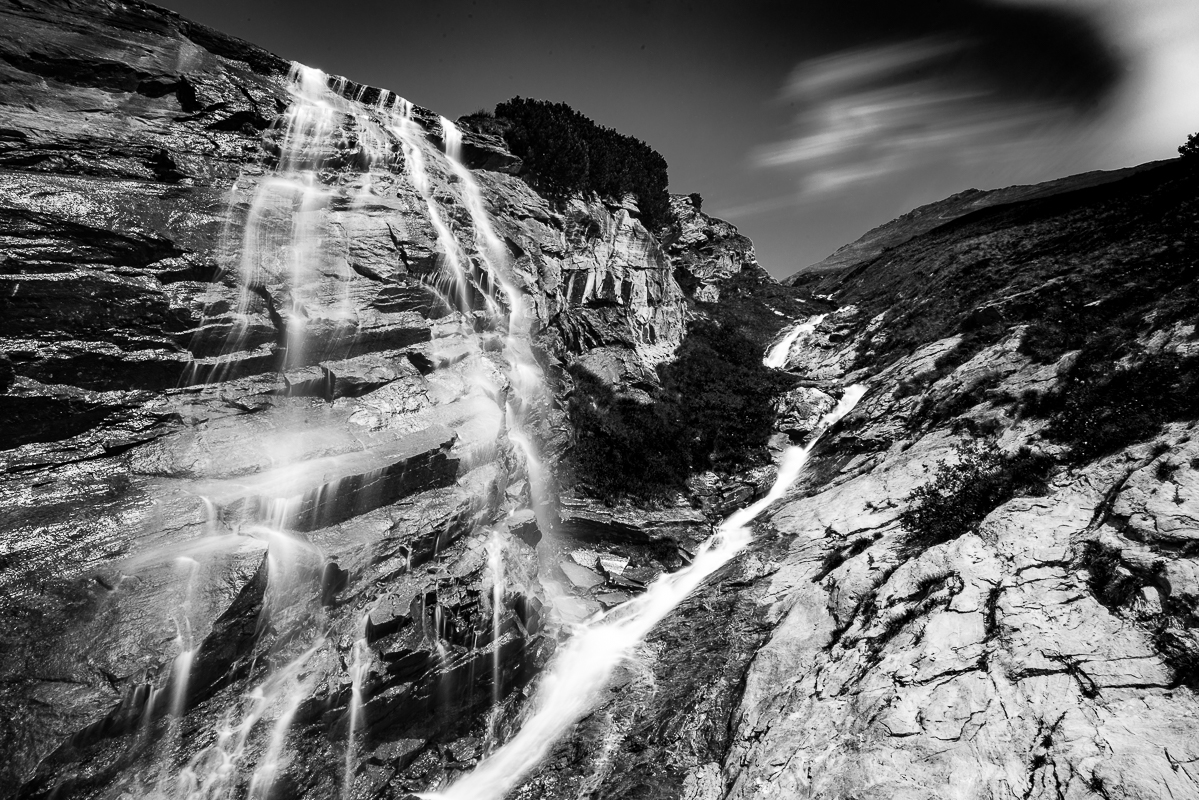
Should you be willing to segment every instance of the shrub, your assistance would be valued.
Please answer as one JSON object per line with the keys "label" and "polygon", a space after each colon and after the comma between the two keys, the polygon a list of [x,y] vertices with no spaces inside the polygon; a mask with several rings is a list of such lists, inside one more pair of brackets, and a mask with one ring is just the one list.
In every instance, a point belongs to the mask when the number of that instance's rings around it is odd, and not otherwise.
{"label": "shrub", "polygon": [[1199,133],[1194,133],[1189,135],[1186,142],[1182,145],[1178,147],[1178,151],[1181,157],[1189,159],[1199,158]]}
{"label": "shrub", "polygon": [[493,120],[477,112],[463,121],[473,128],[502,136],[510,150],[524,161],[532,185],[548,196],[559,200],[575,192],[619,200],[629,193],[636,195],[643,222],[652,230],[666,223],[669,217],[668,175],[666,160],[644,142],[595,123],[566,104],[517,97],[496,106]]}
{"label": "shrub", "polygon": [[663,365],[659,371],[664,389],[677,405],[679,417],[688,430],[692,467],[699,470],[711,468],[727,469],[764,463],[766,459],[765,445],[772,432],[775,417],[774,397],[794,385],[794,378],[762,365],[762,350],[733,327],[701,318],[692,323],[674,361]]}
{"label": "shrub", "polygon": [[939,462],[931,482],[915,489],[906,499],[909,506],[899,517],[900,526],[909,534],[907,545],[909,549],[918,550],[955,539],[973,530],[991,511],[1014,497],[1042,494],[1053,463],[1051,457],[1023,448],[1012,456],[996,451],[988,442],[977,442],[970,446],[958,448],[956,463]]}
{"label": "shrub", "polygon": [[1061,303],[1050,303],[1041,316],[1034,320],[1026,330],[1017,351],[1030,357],[1035,363],[1053,363],[1067,351],[1081,348],[1087,339],[1088,331],[1094,330],[1096,326],[1076,305]]}
{"label": "shrub", "polygon": [[576,385],[566,404],[574,432],[573,465],[580,478],[601,497],[633,496],[642,499],[663,499],[686,482],[689,467],[686,430],[677,418],[677,410],[671,404],[659,402],[643,403],[631,398],[617,396],[602,380],[583,369],[570,370]]}
{"label": "shrub", "polygon": [[502,139],[506,130],[510,126],[503,120],[497,120],[492,110],[483,108],[462,117],[456,122],[459,126],[465,129],[480,133],[498,137]]}
{"label": "shrub", "polygon": [[1041,398],[1031,412],[1050,418],[1044,434],[1048,439],[1070,446],[1070,460],[1080,464],[1154,436],[1167,421],[1199,417],[1199,360],[1168,353],[1143,356],[1130,366],[1114,370],[1111,365],[1118,360],[1121,350],[1110,338],[1100,338],[1087,344],[1068,373],[1065,385]]}
{"label": "shrub", "polygon": [[922,374],[906,378],[899,382],[893,394],[894,399],[902,399],[920,394],[929,384],[930,373],[922,373]]}

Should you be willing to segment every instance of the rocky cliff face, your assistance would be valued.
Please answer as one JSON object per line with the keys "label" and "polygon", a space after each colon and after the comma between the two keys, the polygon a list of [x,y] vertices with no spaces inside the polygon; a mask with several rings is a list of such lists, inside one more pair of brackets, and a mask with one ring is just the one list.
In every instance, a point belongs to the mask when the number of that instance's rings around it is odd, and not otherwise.
{"label": "rocky cliff face", "polygon": [[[648,509],[545,490],[543,457],[569,456],[569,432],[557,399],[527,379],[541,371],[552,389],[570,391],[565,367],[580,366],[634,397],[680,344],[689,315],[719,310],[764,341],[806,320],[780,358],[800,384],[778,400],[778,442],[805,442],[850,382],[868,386],[859,407],[821,438],[800,481],[754,525],[754,541],[665,618],[513,797],[1195,797],[1196,531],[1199,452],[1194,442],[1196,205],[1194,171],[1174,162],[1120,177],[1021,192],[935,228],[923,224],[807,288],[824,306],[765,279],[747,239],[678,195],[667,230],[645,231],[632,204],[577,199],[555,206],[531,190],[501,142],[464,132],[461,149],[503,257],[481,237],[467,182],[450,161],[447,125],[384,91],[305,72],[263,51],[135,1],[0,3],[0,264],[0,459],[0,794],[28,797],[222,796],[395,797],[443,785],[522,727],[530,691],[573,621],[624,602],[693,558],[713,519],[760,495],[775,473],[695,477],[678,505]],[[906,514],[930,497],[949,500],[950,518]],[[947,480],[955,463],[970,469],[974,494]]]}
{"label": "rocky cliff face", "polygon": [[[105,797],[148,788],[180,769],[204,786],[221,759],[252,764],[271,760],[271,731],[249,730],[213,742],[208,732],[285,707],[300,742],[286,776],[240,774],[236,781],[280,781],[290,793],[324,797],[341,791],[345,740],[363,738],[350,784],[420,788],[476,756],[488,730],[499,730],[495,700],[514,697],[554,647],[543,634],[534,501],[523,453],[509,440],[512,355],[494,274],[473,228],[463,184],[443,155],[445,132],[435,114],[412,108],[410,143],[384,124],[398,106],[394,95],[342,81],[305,88],[305,75],[273,55],[140,2],[0,4],[0,238],[0,378],[3,545],[0,554],[1,794]],[[687,303],[673,276],[677,264],[637,219],[636,207],[577,199],[556,209],[515,176],[521,164],[497,142],[466,133],[461,147],[505,251],[506,275],[526,309],[534,351],[550,375],[576,360],[616,386],[649,380],[683,337]],[[331,104],[317,152],[291,152],[288,141]],[[543,398],[529,415],[530,432],[551,440],[556,412]],[[457,257],[471,314],[461,315],[443,277]],[[300,542],[281,541],[269,528],[282,514]],[[645,585],[633,564],[626,592]],[[288,177],[303,166],[306,184]]]}

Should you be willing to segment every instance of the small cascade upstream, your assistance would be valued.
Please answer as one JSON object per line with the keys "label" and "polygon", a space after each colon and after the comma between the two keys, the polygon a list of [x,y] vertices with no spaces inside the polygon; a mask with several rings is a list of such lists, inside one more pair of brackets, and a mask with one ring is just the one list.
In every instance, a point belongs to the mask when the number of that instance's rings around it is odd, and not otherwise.
{"label": "small cascade upstream", "polygon": [[763,361],[765,366],[775,369],[783,369],[786,365],[791,349],[800,336],[812,332],[824,319],[826,315],[821,314],[811,317],[804,321],[795,325],[785,334],[781,340],[771,347]]}
{"label": "small cascade upstream", "polygon": [[757,517],[784,495],[800,474],[821,434],[852,410],[867,390],[862,385],[849,386],[837,406],[823,418],[817,433],[802,447],[792,447],[784,453],[777,480],[764,497],[731,515],[700,548],[691,564],[677,572],[664,574],[641,595],[587,623],[574,632],[543,677],[531,702],[532,711],[517,734],[470,772],[441,792],[421,795],[429,800],[500,800],[541,762],[555,742],[589,711],[598,691],[608,682],[617,666],[631,657],[646,635],[703,581],[746,547],[753,540],[750,526]]}

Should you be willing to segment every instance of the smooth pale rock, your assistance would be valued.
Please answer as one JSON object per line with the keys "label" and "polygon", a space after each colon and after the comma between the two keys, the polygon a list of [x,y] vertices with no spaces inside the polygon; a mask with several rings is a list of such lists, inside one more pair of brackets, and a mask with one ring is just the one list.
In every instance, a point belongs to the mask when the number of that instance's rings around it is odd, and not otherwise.
{"label": "smooth pale rock", "polygon": [[739,233],[734,225],[703,213],[693,197],[686,195],[672,195],[670,201],[673,220],[663,239],[663,244],[668,256],[683,277],[683,289],[698,302],[713,303],[720,301],[720,282],[736,275],[744,269],[758,267],[758,261],[751,241]]}
{"label": "smooth pale rock", "polygon": [[610,577],[622,575],[630,562],[630,558],[607,553],[600,553],[597,560],[601,571]]}
{"label": "smooth pale rock", "polygon": [[[774,527],[795,538],[771,583],[766,612],[779,621],[748,672],[727,767],[733,785],[729,797],[859,796],[980,798],[1014,787],[1033,796],[1089,796],[1095,784],[1145,797],[1193,792],[1187,777],[1174,770],[1175,752],[1196,753],[1188,734],[1199,715],[1192,693],[1177,691],[1168,648],[1191,648],[1159,598],[1163,586],[1177,584],[1183,608],[1193,607],[1191,559],[1149,553],[1144,544],[1122,538],[1122,529],[1142,537],[1178,537],[1190,524],[1189,467],[1199,448],[1187,441],[1156,457],[1148,444],[1057,478],[1046,497],[1015,498],[992,512],[972,535],[906,555],[894,518],[939,459],[952,459],[953,438],[938,429],[886,451],[866,472],[843,460],[843,473],[813,494],[796,493],[769,514]],[[966,363],[928,389],[949,396],[973,381],[980,365],[993,362],[1009,385],[1057,374],[1028,363],[1009,338],[993,346],[988,358]],[[905,402],[870,393],[857,410],[856,442],[892,436],[888,416],[902,412]],[[944,341],[902,360],[878,380],[918,374],[953,343]],[[1004,446],[1016,447],[1036,431],[1004,417]],[[844,560],[828,560],[832,549]]]}
{"label": "smooth pale rock", "polygon": [[622,604],[626,602],[630,599],[630,595],[620,592],[607,592],[595,595],[595,600],[602,605],[606,610]]}
{"label": "smooth pale rock", "polygon": [[581,566],[589,568],[594,568],[598,565],[599,555],[595,550],[576,549],[571,551],[570,556],[573,562]]}
{"label": "smooth pale rock", "polygon": [[836,400],[828,394],[816,388],[800,387],[783,394],[776,401],[776,414],[775,429],[798,441],[806,440],[817,427],[822,418],[836,405]]}
{"label": "smooth pale rock", "polygon": [[558,564],[561,569],[573,586],[580,589],[589,589],[604,583],[605,579],[593,570],[587,568],[573,562],[563,561]]}

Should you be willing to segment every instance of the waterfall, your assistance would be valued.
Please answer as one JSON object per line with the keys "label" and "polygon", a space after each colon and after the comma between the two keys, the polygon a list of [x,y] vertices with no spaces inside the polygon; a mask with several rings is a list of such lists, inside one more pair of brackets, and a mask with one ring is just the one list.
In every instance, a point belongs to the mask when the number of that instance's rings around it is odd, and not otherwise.
{"label": "waterfall", "polygon": [[485,207],[481,190],[474,176],[464,163],[461,132],[450,120],[440,117],[448,162],[462,189],[462,200],[471,218],[478,251],[485,264],[488,273],[501,290],[508,309],[508,335],[505,342],[505,350],[509,363],[510,399],[505,409],[510,441],[518,447],[524,457],[535,514],[542,532],[551,532],[552,521],[549,509],[550,480],[542,468],[532,435],[530,413],[547,400],[544,377],[533,355],[529,340],[534,319],[529,309],[528,297],[516,287],[512,279],[507,249],[497,234]]}
{"label": "waterfall", "polygon": [[[449,268],[457,295],[454,307],[465,314],[470,312],[471,302],[468,279],[464,269],[464,258],[459,244],[449,227],[433,194],[421,141],[424,135],[423,131],[412,117],[414,106],[405,98],[397,98],[391,109],[389,129],[400,139],[409,177],[425,202],[427,214],[436,234],[439,246],[443,249],[445,263]],[[380,100],[384,103],[385,94]]]}
{"label": "waterfall", "polygon": [[492,710],[489,721],[488,737],[493,740],[501,702],[503,697],[501,644],[502,614],[504,594],[503,540],[497,531],[493,531],[487,542],[488,566],[492,583],[491,601],[492,647]]}
{"label": "waterfall", "polygon": [[826,315],[815,315],[802,322],[795,325],[785,334],[781,340],[771,347],[763,362],[765,366],[776,369],[781,369],[785,367],[792,347],[801,335],[812,332],[820,322],[822,322]]}
{"label": "waterfall", "polygon": [[[457,342],[466,352],[454,389],[488,398],[498,406],[494,449],[505,453],[507,473],[527,478],[528,494],[506,499],[499,511],[536,517],[541,533],[552,536],[552,477],[537,448],[550,397],[532,341],[540,320],[525,277],[517,271],[476,175],[467,166],[463,135],[451,121],[440,118],[444,157],[430,140],[429,119],[405,99],[383,91],[370,105],[345,96],[345,84],[297,63],[287,79],[292,102],[272,135],[279,151],[274,169],[249,168],[233,186],[224,250],[223,276],[237,278],[237,303],[224,302],[222,337],[215,365],[194,364],[188,382],[218,382],[236,377],[236,361],[273,326],[272,362],[287,386],[353,345],[358,323],[349,288],[350,268],[329,215],[371,202],[373,187],[390,186],[390,176],[372,185],[371,170],[400,172],[399,151],[411,189],[402,195],[422,207],[436,240],[443,282],[428,288],[445,299],[452,316],[430,328],[431,348]],[[138,725],[145,744],[166,712],[165,733],[146,757],[157,779],[147,797],[216,800],[240,796],[263,800],[282,791],[289,760],[297,757],[293,727],[313,725],[311,701],[319,697],[345,724],[344,751],[329,780],[347,800],[353,797],[360,759],[369,753],[374,678],[370,612],[379,596],[351,596],[341,608],[322,593],[333,543],[309,532],[327,530],[343,506],[354,504],[361,450],[326,450],[318,425],[282,414],[273,417],[269,466],[188,487],[204,509],[203,536],[173,550],[186,572],[168,677],[148,692]],[[446,791],[444,797],[500,797],[534,767],[563,732],[586,712],[615,669],[686,596],[751,542],[750,524],[794,482],[812,444],[786,452],[778,480],[767,496],[724,522],[685,569],[659,577],[643,594],[577,628],[539,684],[527,721],[517,734]],[[253,552],[265,581],[240,671],[225,686],[224,712],[185,726],[193,682],[207,669],[206,641],[191,607],[210,554]],[[503,631],[523,579],[515,543],[499,522],[486,544],[486,566],[491,582],[491,618],[474,630],[476,644],[491,624],[490,653],[473,645],[490,664],[490,745],[496,741],[505,706]],[[420,622],[438,675],[462,665],[454,646],[459,612],[439,601],[438,588],[420,596]],[[340,181],[329,179],[330,156],[345,157],[355,140],[361,173]],[[503,333],[502,364],[480,345],[482,328]],[[861,393],[853,386],[825,424],[846,413]],[[438,704],[451,705],[451,680],[439,680],[433,690]],[[124,565],[132,570],[162,554],[137,553]],[[819,321],[816,317],[787,334],[790,343]],[[442,542],[440,533],[433,541],[434,559]],[[469,452],[457,463],[471,468]],[[460,227],[469,217],[470,237]]]}
{"label": "waterfall", "polygon": [[784,494],[799,475],[820,435],[850,411],[866,392],[863,385],[849,386],[838,405],[823,418],[818,433],[805,446],[789,448],[784,454],[777,479],[769,492],[755,503],[731,515],[699,549],[692,564],[678,572],[663,574],[640,595],[575,631],[542,679],[531,701],[533,711],[517,735],[444,791],[420,795],[429,800],[500,800],[543,759],[555,742],[590,710],[598,692],[605,686],[618,665],[629,658],[642,639],[705,579],[745,548],[753,540],[749,525]]}

